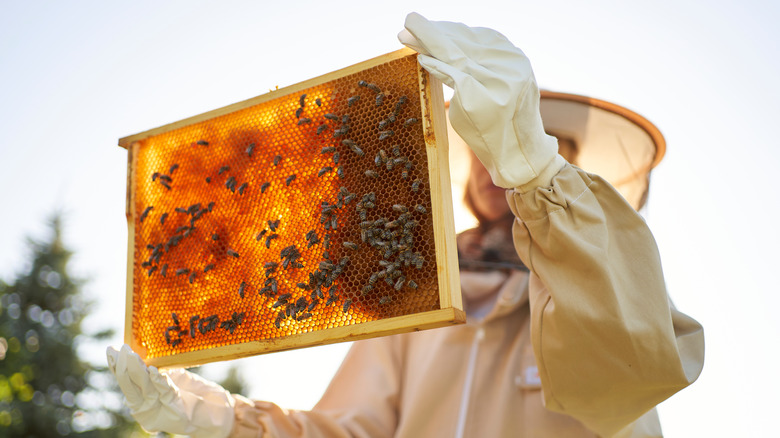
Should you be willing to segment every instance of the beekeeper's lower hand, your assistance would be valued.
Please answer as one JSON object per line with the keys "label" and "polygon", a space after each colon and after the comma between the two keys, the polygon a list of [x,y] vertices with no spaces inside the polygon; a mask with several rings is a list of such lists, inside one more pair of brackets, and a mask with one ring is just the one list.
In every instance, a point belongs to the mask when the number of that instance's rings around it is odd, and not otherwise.
{"label": "beekeeper's lower hand", "polygon": [[176,369],[161,373],[153,366],[147,367],[138,355],[134,353],[127,344],[118,351],[112,347],[107,348],[107,357],[109,366],[125,396],[132,415],[145,430],[152,431],[164,431],[170,433],[188,435],[196,438],[215,437],[227,437],[233,428],[234,418],[234,400],[230,393],[218,385],[182,369]]}
{"label": "beekeeper's lower hand", "polygon": [[399,34],[399,41],[419,52],[418,61],[425,69],[455,91],[448,111],[453,128],[463,138],[490,173],[494,184],[506,188],[519,187],[540,176],[551,178],[565,164],[558,154],[557,140],[544,132],[539,109],[539,92],[530,63],[525,54],[498,32],[485,28],[472,28],[459,23],[429,21],[419,14],[411,13],[406,18],[404,31]]}

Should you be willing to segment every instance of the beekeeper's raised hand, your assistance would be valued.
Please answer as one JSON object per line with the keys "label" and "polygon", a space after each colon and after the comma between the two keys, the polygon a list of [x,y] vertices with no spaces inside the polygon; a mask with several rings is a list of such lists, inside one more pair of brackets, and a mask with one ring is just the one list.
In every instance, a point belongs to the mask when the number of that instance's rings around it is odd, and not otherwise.
{"label": "beekeeper's raised hand", "polygon": [[127,344],[118,351],[112,347],[107,348],[108,364],[125,396],[132,415],[145,430],[152,431],[163,431],[176,434],[189,435],[196,438],[215,437],[227,437],[233,428],[234,418],[234,400],[230,393],[218,385],[182,369],[176,369],[161,373],[153,366],[147,367],[141,359]]}
{"label": "beekeeper's raised hand", "polygon": [[454,90],[449,109],[449,116],[453,127],[472,149],[489,172],[495,185],[507,188],[519,187],[541,175],[539,180],[550,179],[565,163],[558,155],[557,139],[545,134],[539,111],[539,92],[530,63],[525,54],[498,32],[485,28],[472,28],[460,23],[430,21],[418,14],[412,13],[407,16],[404,29],[398,36],[401,42],[420,53],[418,60],[425,69]]}

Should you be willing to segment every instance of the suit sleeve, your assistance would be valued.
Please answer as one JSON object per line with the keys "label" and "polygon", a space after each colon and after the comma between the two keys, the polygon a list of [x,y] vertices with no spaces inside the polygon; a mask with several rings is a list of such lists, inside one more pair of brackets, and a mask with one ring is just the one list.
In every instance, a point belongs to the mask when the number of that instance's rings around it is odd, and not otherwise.
{"label": "suit sleeve", "polygon": [[242,399],[235,404],[236,420],[231,437],[238,438],[348,438],[388,438],[392,436],[397,424],[401,361],[399,352],[400,346],[397,337],[383,337],[354,343],[320,401],[311,411],[287,411],[272,403]]}
{"label": "suit sleeve", "polygon": [[693,382],[701,372],[704,352],[703,329],[697,322],[671,308],[664,282],[657,246],[643,218],[603,179],[566,164],[548,185],[524,191],[508,191],[508,202],[517,219],[513,227],[515,246],[521,258],[532,271],[530,295],[532,323],[532,342],[540,374],[546,408],[575,417],[600,436],[612,436],[671,395]]}

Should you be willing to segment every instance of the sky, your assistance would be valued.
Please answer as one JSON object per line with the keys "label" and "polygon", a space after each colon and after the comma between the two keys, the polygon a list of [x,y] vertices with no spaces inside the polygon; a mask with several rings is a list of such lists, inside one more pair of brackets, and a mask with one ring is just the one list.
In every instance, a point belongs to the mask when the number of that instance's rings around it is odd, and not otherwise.
{"label": "sky", "polygon": [[[704,371],[698,381],[659,406],[666,437],[766,436],[773,428],[780,377],[775,368],[780,358],[777,284],[780,200],[772,189],[780,159],[774,127],[780,119],[780,26],[780,4],[757,0],[737,2],[692,0],[621,1],[593,0],[443,2],[395,1],[373,6],[364,1],[251,2],[247,1],[41,1],[35,2],[0,1],[0,225],[0,277],[8,281],[25,268],[26,237],[44,237],[47,218],[57,211],[65,213],[65,241],[75,252],[71,267],[75,274],[89,280],[84,289],[97,305],[85,324],[86,330],[117,329],[114,344],[121,343],[128,232],[124,212],[126,188],[126,151],[117,146],[117,139],[266,93],[401,48],[396,36],[407,13],[415,11],[433,20],[457,21],[498,30],[526,52],[542,88],[592,96],[626,106],[653,121],[665,135],[668,154],[653,174],[646,218],[660,248],[668,290],[677,307],[704,324],[707,349]],[[314,405],[349,345],[341,344],[237,360],[251,383],[250,395],[296,409]],[[301,363],[319,363],[318,371],[306,375],[295,392],[279,385],[276,372],[296,372]],[[105,346],[87,344],[81,349],[88,360],[102,362]],[[206,367],[206,375],[220,376],[225,364]]]}

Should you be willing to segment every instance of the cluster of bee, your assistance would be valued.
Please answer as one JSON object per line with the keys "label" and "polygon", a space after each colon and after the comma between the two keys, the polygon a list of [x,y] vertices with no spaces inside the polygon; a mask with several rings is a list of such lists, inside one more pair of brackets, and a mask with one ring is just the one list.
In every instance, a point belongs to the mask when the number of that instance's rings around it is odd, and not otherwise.
{"label": "cluster of bee", "polygon": [[176,169],[180,166],[177,164],[173,164],[169,169],[168,174],[162,174],[158,172],[153,173],[151,179],[153,182],[156,181],[170,191],[171,187],[170,185],[172,182],[172,178],[171,176]]}
{"label": "cluster of bee", "polygon": [[[320,261],[316,269],[308,273],[308,282],[300,282],[295,286],[302,291],[310,292],[309,297],[301,296],[292,302],[293,295],[289,292],[279,295],[272,308],[284,307],[277,314],[274,324],[277,328],[281,328],[281,322],[287,318],[291,318],[297,321],[301,321],[311,318],[311,313],[320,302],[325,299],[325,293],[329,294],[325,305],[329,306],[339,300],[335,281],[343,272],[349,262],[349,257],[344,256],[337,262],[331,261],[329,253],[325,250],[323,254],[324,260]],[[284,248],[279,254],[283,261],[282,265],[283,269],[302,268],[303,264],[297,261],[302,257],[300,251],[294,245]],[[274,262],[268,262],[263,266],[266,270],[267,284],[261,291],[261,295],[265,294],[271,297],[275,297],[278,291],[278,283],[275,278],[269,275],[276,271],[278,264]],[[307,233],[307,239],[310,246],[319,242],[313,229],[312,230]],[[327,245],[328,239],[324,239]]]}
{"label": "cluster of bee", "polygon": [[[159,269],[159,275],[166,277],[169,267],[167,263],[161,263],[162,256],[170,251],[175,247],[184,239],[189,237],[197,230],[196,223],[203,215],[211,212],[215,206],[215,202],[211,202],[204,208],[201,203],[193,204],[186,208],[182,207],[176,207],[174,212],[189,216],[188,225],[179,226],[174,233],[167,241],[154,244],[150,243],[146,245],[147,250],[151,251],[149,258],[140,264],[146,271],[149,278]],[[197,276],[197,272],[187,267],[181,267],[176,269],[176,275],[182,275],[187,274],[190,285],[194,282]],[[148,206],[144,211],[139,218],[139,222],[142,222],[152,210],[154,206]],[[160,223],[163,225],[169,215],[167,212],[160,215]],[[204,273],[213,268],[213,265],[207,265],[204,269]]]}
{"label": "cluster of bee", "polygon": [[189,320],[189,328],[183,328],[176,313],[171,313],[171,317],[173,321],[173,325],[167,327],[164,332],[164,336],[167,344],[175,347],[181,343],[183,338],[188,335],[194,339],[198,333],[204,335],[215,330],[219,327],[232,334],[238,326],[242,324],[245,318],[245,312],[240,313],[234,312],[231,317],[220,322],[218,315],[213,315],[203,318],[198,315],[192,316]]}
{"label": "cluster of bee", "polygon": [[[368,211],[375,208],[375,194],[371,192],[363,197],[356,207],[361,220],[360,225],[361,241],[378,251],[381,255],[382,259],[378,261],[379,270],[372,273],[367,283],[361,291],[362,295],[374,289],[378,280],[382,279],[396,291],[400,291],[405,285],[411,289],[417,289],[418,285],[411,279],[407,281],[407,277],[404,272],[404,268],[412,266],[419,270],[423,266],[425,259],[419,252],[413,251],[414,245],[414,229],[419,225],[419,221],[415,219],[413,214],[405,205],[399,204],[392,205],[393,211],[398,215],[393,220],[383,217],[373,220],[368,220]],[[427,209],[419,204],[414,207],[414,212],[421,214],[427,214]]]}

